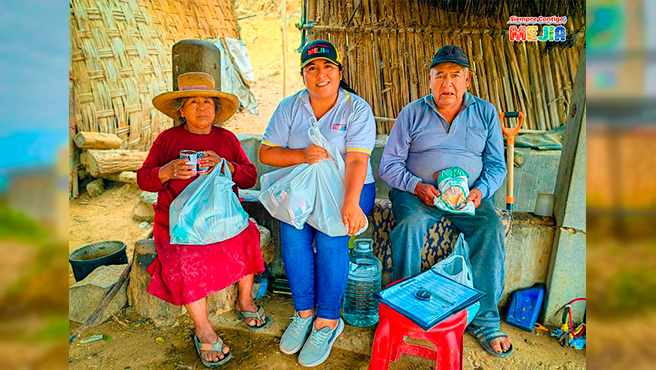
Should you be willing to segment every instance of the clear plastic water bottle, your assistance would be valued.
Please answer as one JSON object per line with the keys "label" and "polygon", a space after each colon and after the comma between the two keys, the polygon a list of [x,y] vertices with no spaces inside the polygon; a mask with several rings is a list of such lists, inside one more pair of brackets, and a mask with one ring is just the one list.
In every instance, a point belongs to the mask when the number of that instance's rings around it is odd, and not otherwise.
{"label": "clear plastic water bottle", "polygon": [[350,257],[348,280],[343,305],[343,316],[345,321],[353,326],[366,327],[376,324],[378,321],[378,310],[379,304],[378,300],[375,296],[381,289],[381,283],[382,265],[378,258],[373,254],[373,239],[357,239],[353,250]]}

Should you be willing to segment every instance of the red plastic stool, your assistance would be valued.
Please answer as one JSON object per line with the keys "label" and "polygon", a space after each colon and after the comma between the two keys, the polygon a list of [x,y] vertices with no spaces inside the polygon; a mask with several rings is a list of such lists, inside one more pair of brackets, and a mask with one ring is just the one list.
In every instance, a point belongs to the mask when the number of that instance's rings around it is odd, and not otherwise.
{"label": "red plastic stool", "polygon": [[[390,361],[397,361],[402,353],[417,356],[436,361],[436,370],[462,370],[463,335],[467,322],[467,311],[463,310],[453,315],[430,330],[426,331],[398,312],[381,302],[379,308],[379,321],[374,340],[369,370],[388,370]],[[404,339],[405,336],[428,341],[433,343],[437,350],[432,349],[424,346],[407,343]]]}

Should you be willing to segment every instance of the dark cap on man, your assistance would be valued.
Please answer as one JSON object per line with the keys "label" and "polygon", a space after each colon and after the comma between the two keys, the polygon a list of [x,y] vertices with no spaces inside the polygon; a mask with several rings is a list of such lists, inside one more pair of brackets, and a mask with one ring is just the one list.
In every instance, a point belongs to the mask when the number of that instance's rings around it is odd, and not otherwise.
{"label": "dark cap on man", "polygon": [[463,50],[463,49],[458,46],[452,45],[446,45],[438,50],[434,57],[430,67],[431,68],[441,63],[452,62],[468,68],[470,68],[469,58],[468,57]]}

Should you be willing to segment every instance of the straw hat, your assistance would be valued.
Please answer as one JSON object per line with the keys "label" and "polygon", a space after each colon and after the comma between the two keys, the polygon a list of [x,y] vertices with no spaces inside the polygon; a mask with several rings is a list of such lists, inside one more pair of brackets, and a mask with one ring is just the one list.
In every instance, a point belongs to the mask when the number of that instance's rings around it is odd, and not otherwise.
{"label": "straw hat", "polygon": [[200,72],[191,72],[178,75],[178,91],[169,92],[163,93],[155,97],[152,101],[155,108],[180,123],[180,111],[172,111],[172,103],[175,99],[193,97],[215,97],[219,99],[220,103],[220,107],[212,123],[217,125],[224,122],[234,115],[239,106],[238,98],[232,94],[222,92],[215,90],[215,82],[212,76],[208,74]]}

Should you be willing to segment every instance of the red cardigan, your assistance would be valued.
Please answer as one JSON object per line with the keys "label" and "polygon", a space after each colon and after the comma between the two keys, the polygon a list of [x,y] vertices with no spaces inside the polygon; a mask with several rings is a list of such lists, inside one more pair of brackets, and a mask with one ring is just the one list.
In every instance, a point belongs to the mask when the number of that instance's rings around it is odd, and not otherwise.
{"label": "red cardigan", "polygon": [[235,172],[232,178],[236,185],[233,190],[238,194],[237,187],[244,189],[251,188],[256,184],[257,178],[256,167],[250,162],[243,149],[240,142],[233,133],[225,129],[213,126],[212,131],[206,135],[193,134],[184,129],[183,124],[163,131],[154,141],[147,157],[141,168],[137,172],[137,182],[140,189],[158,193],[154,222],[169,229],[169,207],[171,203],[197,176],[187,180],[173,179],[161,184],[158,175],[158,169],[175,159],[180,158],[179,153],[183,150],[193,150],[197,151],[212,150],[220,156],[233,164],[235,168]]}

